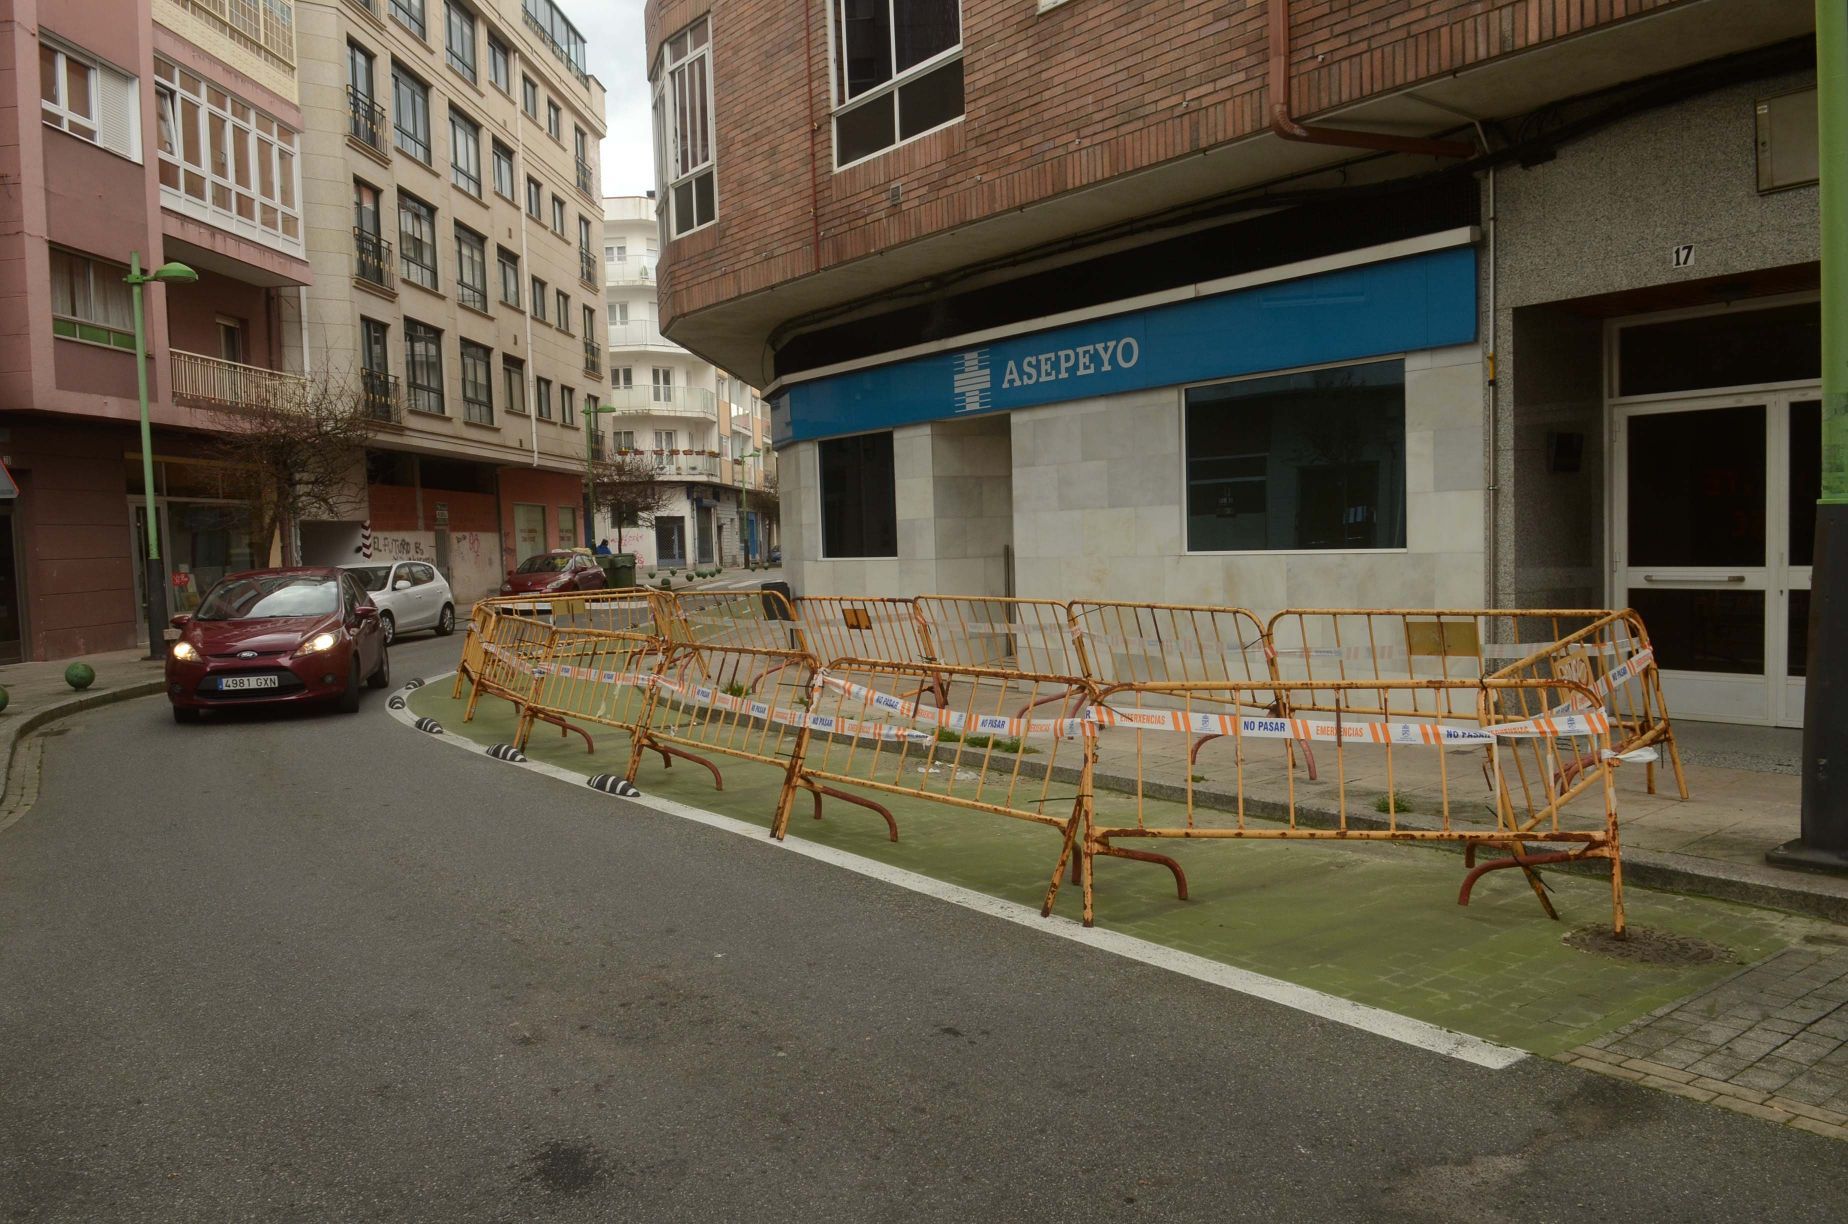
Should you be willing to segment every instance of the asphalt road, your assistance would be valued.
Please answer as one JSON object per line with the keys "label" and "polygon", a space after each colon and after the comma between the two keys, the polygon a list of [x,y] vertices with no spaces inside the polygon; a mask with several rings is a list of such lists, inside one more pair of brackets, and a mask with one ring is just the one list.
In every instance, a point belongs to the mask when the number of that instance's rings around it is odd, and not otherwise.
{"label": "asphalt road", "polygon": [[[403,729],[372,693],[359,716],[256,716],[178,728],[156,698],[80,717],[48,744],[41,801],[0,839],[0,1210],[22,1220],[784,1220],[1373,1219],[1492,1220],[1841,1219],[1848,1203],[1848,1150],[1830,1141],[1534,1058],[1494,1073],[1330,1024],[463,753]],[[455,642],[405,640],[393,652],[397,680],[448,668]]]}

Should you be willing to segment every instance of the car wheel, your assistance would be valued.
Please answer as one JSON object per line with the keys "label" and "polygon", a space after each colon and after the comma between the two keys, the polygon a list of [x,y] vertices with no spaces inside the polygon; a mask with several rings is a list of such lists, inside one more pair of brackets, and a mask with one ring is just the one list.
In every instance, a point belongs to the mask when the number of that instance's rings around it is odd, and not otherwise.
{"label": "car wheel", "polygon": [[448,636],[453,633],[455,625],[455,612],[452,604],[445,604],[440,612],[435,631],[438,636]]}
{"label": "car wheel", "polygon": [[173,720],[176,724],[188,725],[198,723],[202,712],[196,708],[173,706],[171,709]]}
{"label": "car wheel", "polygon": [[336,707],[340,712],[349,714],[358,712],[360,704],[362,678],[360,672],[358,656],[356,649],[351,660],[347,686],[338,699]]}
{"label": "car wheel", "polygon": [[370,687],[377,689],[389,688],[390,682],[389,651],[382,645],[379,664],[368,681]]}
{"label": "car wheel", "polygon": [[395,619],[389,611],[381,611],[378,618],[380,623],[383,643],[388,646],[395,640]]}

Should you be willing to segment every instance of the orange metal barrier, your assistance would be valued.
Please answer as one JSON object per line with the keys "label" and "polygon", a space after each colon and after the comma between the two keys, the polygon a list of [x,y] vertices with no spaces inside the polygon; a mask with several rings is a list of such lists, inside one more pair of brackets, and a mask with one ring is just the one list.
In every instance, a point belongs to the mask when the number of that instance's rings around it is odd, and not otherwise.
{"label": "orange metal barrier", "polygon": [[576,733],[584,739],[587,751],[594,751],[594,742],[584,724],[607,727],[635,737],[645,718],[648,688],[664,659],[654,635],[608,631],[554,629],[536,667],[530,702],[522,707],[512,745],[524,750],[535,722],[542,721],[558,727],[561,734]]}
{"label": "orange metal barrier", "polygon": [[476,604],[464,629],[462,649],[451,693],[451,699],[460,699],[465,684],[472,684],[480,670],[484,653],[482,647],[495,616],[494,610],[484,602]]}
{"label": "orange metal barrier", "polygon": [[656,632],[671,643],[728,648],[796,652],[803,649],[793,610],[786,598],[776,591],[655,592]]}
{"label": "orange metal barrier", "polygon": [[795,609],[805,646],[817,661],[824,664],[834,659],[857,658],[913,663],[932,661],[936,658],[928,629],[917,608],[917,600],[906,598],[834,596],[805,596],[795,600]]}
{"label": "orange metal barrier", "polygon": [[964,667],[1011,669],[1033,674],[1084,677],[1083,662],[1071,632],[1069,605],[1050,600],[976,596],[922,595],[914,601],[934,661]]}
{"label": "orange metal barrier", "polygon": [[531,702],[537,679],[536,666],[542,663],[555,631],[546,623],[524,616],[490,612],[480,644],[481,654],[463,721],[471,721],[483,694],[501,697],[513,703],[522,714]]}

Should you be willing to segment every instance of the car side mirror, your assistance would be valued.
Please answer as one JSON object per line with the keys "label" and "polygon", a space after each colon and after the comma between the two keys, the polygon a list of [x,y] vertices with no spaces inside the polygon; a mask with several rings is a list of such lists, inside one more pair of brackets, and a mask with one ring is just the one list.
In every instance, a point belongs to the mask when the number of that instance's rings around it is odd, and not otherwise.
{"label": "car side mirror", "polygon": [[170,620],[171,627],[178,629],[184,629],[192,620],[194,616],[190,613],[180,613],[172,616]]}
{"label": "car side mirror", "polygon": [[401,591],[411,589],[412,583],[407,579],[399,579],[393,586],[393,591]]}
{"label": "car side mirror", "polygon": [[367,604],[357,606],[355,611],[358,618],[363,621],[376,618],[378,614],[378,610],[374,605]]}

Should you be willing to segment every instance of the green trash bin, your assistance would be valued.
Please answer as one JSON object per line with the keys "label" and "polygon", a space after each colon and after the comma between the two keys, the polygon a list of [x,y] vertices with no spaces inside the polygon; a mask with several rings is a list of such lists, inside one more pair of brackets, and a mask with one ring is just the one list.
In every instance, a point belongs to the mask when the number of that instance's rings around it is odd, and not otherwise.
{"label": "green trash bin", "polygon": [[632,588],[636,582],[636,558],[634,554],[623,553],[610,555],[600,555],[597,559],[604,573],[607,588],[615,589]]}

